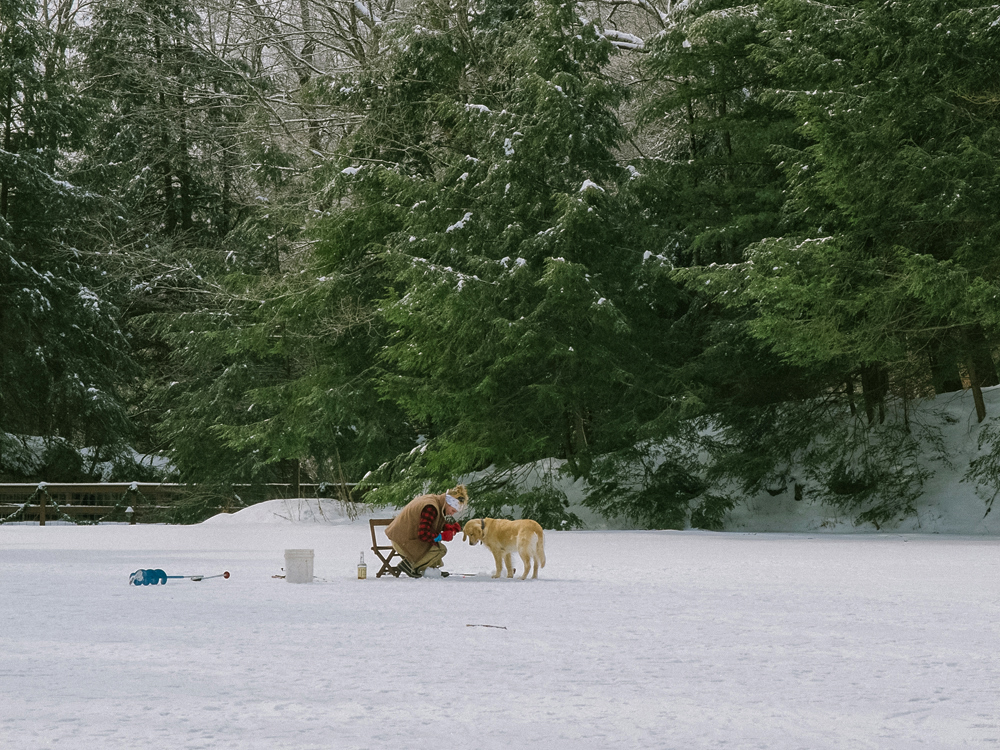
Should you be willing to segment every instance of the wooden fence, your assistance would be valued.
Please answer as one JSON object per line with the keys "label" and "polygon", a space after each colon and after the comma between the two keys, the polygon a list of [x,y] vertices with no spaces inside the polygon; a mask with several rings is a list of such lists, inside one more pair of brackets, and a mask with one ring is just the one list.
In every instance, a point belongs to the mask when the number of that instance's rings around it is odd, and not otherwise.
{"label": "wooden fence", "polygon": [[[102,520],[125,520],[131,523],[138,523],[161,520],[193,488],[180,484],[130,482],[122,483],[0,483],[0,524],[6,519],[37,522],[43,525],[64,515],[77,522],[96,522]],[[233,497],[219,497],[219,510],[231,510],[263,500],[296,497],[318,497],[322,486],[315,484],[299,484],[297,494],[294,485],[277,483],[251,487],[233,487]],[[331,487],[335,496],[338,487]]]}

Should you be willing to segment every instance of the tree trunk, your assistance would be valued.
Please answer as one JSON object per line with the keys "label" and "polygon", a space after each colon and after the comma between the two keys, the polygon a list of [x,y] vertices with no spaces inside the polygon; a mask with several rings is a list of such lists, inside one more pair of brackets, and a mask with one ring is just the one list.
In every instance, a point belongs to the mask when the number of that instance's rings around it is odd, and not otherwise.
{"label": "tree trunk", "polygon": [[181,91],[177,94],[179,141],[177,148],[178,162],[179,202],[180,225],[183,232],[193,229],[193,216],[194,212],[192,190],[192,183],[187,122],[184,93]]}
{"label": "tree trunk", "polygon": [[[173,169],[170,157],[170,139],[167,125],[165,121],[167,106],[167,97],[165,92],[161,90],[157,96],[161,118],[159,125],[161,151],[159,165],[163,189],[164,217],[163,223],[166,234],[172,234],[176,227],[177,219],[175,210],[174,185]],[[164,67],[164,57],[160,36],[155,34],[153,40],[154,52],[157,68],[162,71]]]}
{"label": "tree trunk", "polygon": [[[12,129],[12,114],[13,98],[12,83],[8,83],[5,94],[3,114],[4,116],[3,151],[11,153]],[[0,218],[6,219],[8,212],[9,184],[5,176],[0,182]]]}
{"label": "tree trunk", "polygon": [[[977,365],[980,358],[976,356],[976,347],[973,341],[975,334],[963,329],[962,334],[962,340],[966,350],[966,363],[977,416],[977,422],[981,423],[985,419],[986,413],[985,404],[982,392],[982,376],[978,369]],[[996,375],[994,367],[993,374],[994,380]],[[989,362],[992,366],[992,358]]]}
{"label": "tree trunk", "polygon": [[980,387],[990,387],[1000,384],[995,363],[993,359],[992,347],[982,327],[975,324],[968,332],[968,340],[970,348],[970,356],[974,362]]}
{"label": "tree trunk", "polygon": [[[302,62],[298,74],[301,87],[306,88],[312,79],[315,62],[316,40],[314,36],[309,0],[300,0],[300,9],[302,29],[304,39],[300,54]],[[321,145],[321,125],[317,115],[316,105],[312,104],[306,105],[309,97],[301,96],[301,106],[306,116],[307,138],[310,149],[319,152]]]}
{"label": "tree trunk", "polygon": [[590,470],[591,458],[589,452],[589,443],[587,435],[587,424],[584,410],[576,409],[567,414],[567,432],[568,444],[566,450],[567,458],[576,475],[586,474]]}
{"label": "tree trunk", "polygon": [[294,499],[300,497],[300,489],[301,463],[299,459],[288,459],[290,474],[291,495]]}
{"label": "tree trunk", "polygon": [[968,360],[968,367],[969,375],[977,417],[977,422],[981,423],[985,419],[986,413],[984,400],[978,374],[975,365],[974,359],[971,355]]}
{"label": "tree trunk", "polygon": [[690,159],[695,160],[697,153],[697,142],[693,125],[694,121],[693,102],[691,98],[688,98],[686,106],[687,108],[687,117],[689,133],[689,137]]}
{"label": "tree trunk", "polygon": [[874,424],[877,416],[878,424],[883,423],[885,418],[884,402],[888,391],[888,375],[883,365],[876,363],[864,365],[861,369],[861,378],[866,414],[869,424]]}
{"label": "tree trunk", "polygon": [[960,371],[958,365],[958,353],[951,337],[935,336],[928,344],[928,360],[931,373],[932,383],[936,394],[960,391],[963,387]]}

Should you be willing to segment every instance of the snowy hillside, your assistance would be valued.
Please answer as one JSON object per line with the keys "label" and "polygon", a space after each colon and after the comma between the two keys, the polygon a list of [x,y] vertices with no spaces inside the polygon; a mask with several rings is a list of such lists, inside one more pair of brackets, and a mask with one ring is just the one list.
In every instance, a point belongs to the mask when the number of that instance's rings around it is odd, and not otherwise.
{"label": "snowy hillside", "polygon": [[[924,446],[923,463],[934,472],[916,506],[917,514],[883,530],[912,533],[979,534],[1000,534],[1000,507],[988,514],[986,501],[993,490],[962,481],[971,460],[978,455],[977,442],[982,425],[977,423],[971,392],[955,392],[916,402],[911,407],[910,421],[940,430],[943,451]],[[725,524],[725,531],[845,532],[860,533],[877,531],[871,525],[854,526],[851,515],[806,499],[796,502],[790,489],[774,497],[764,494],[730,512]],[[1000,419],[1000,386],[984,390],[988,420]]]}

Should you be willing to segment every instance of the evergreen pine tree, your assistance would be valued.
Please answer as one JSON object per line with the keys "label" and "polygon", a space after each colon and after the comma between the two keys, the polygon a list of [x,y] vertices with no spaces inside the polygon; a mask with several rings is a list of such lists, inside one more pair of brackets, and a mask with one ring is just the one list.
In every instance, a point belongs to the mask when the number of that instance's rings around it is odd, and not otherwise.
{"label": "evergreen pine tree", "polygon": [[[227,391],[205,377],[233,363],[233,352],[213,351],[208,361],[197,338],[208,320],[218,327],[219,336],[229,329],[223,324],[244,306],[243,281],[226,284],[226,274],[276,277],[249,285],[263,288],[283,274],[303,222],[304,202],[294,187],[294,159],[274,141],[259,101],[270,82],[252,59],[254,52],[232,43],[237,29],[221,25],[213,7],[185,0],[167,4],[127,0],[102,0],[95,8],[86,46],[87,71],[93,81],[88,93],[99,105],[79,171],[88,186],[109,196],[115,208],[104,216],[110,251],[102,262],[126,306],[126,325],[143,374],[133,382],[132,398],[148,447],[170,449],[180,474],[187,480],[204,484],[225,475],[229,481],[249,481],[242,458],[223,447],[204,406],[214,404],[220,418],[246,397],[240,390]],[[215,393],[207,403],[200,400],[198,390]],[[200,412],[185,406],[201,403]]]}
{"label": "evergreen pine tree", "polygon": [[715,529],[738,496],[713,485],[735,477],[744,493],[782,482],[788,461],[778,445],[765,446],[761,427],[780,405],[822,386],[823,376],[782,361],[752,337],[746,323],[752,312],[716,302],[698,271],[686,290],[673,288],[688,277],[670,269],[739,263],[750,244],[781,231],[786,176],[779,170],[776,149],[798,142],[793,115],[776,106],[770,96],[774,83],[767,62],[756,54],[769,20],[760,8],[716,0],[703,0],[674,6],[664,30],[650,40],[642,67],[645,76],[637,135],[647,156],[642,163],[643,178],[630,182],[629,190],[643,208],[650,278],[660,277],[652,297],[660,319],[645,321],[646,349],[656,367],[646,387],[660,395],[658,412],[640,423],[636,443],[602,457],[598,481],[586,501],[604,514],[617,514],[647,526],[682,528],[689,522]]}
{"label": "evergreen pine tree", "polygon": [[87,174],[94,184],[110,191],[130,218],[142,221],[130,236],[196,234],[220,238],[233,227],[236,207],[232,191],[236,138],[244,118],[239,60],[218,60],[208,51],[211,45],[195,4],[186,1],[145,3],[141,0],[103,0],[96,5],[87,50],[88,73],[95,85],[89,93],[101,104],[88,150]]}
{"label": "evergreen pine tree", "polygon": [[594,452],[622,438],[615,420],[634,395],[628,390],[634,371],[647,361],[627,317],[642,267],[642,250],[628,240],[636,232],[628,215],[636,203],[621,188],[632,175],[618,163],[613,150],[625,134],[615,112],[624,92],[604,74],[612,46],[566,4],[495,2],[466,19],[425,11],[428,27],[397,28],[396,44],[377,80],[357,81],[351,89],[369,100],[371,113],[345,149],[345,208],[334,210],[321,252],[335,266],[363,267],[383,278],[393,293],[380,303],[389,338],[383,357],[382,392],[401,405],[427,442],[407,460],[403,486],[385,484],[402,476],[385,472],[378,477],[384,491],[403,497],[429,479],[440,481],[491,466],[498,472],[547,457],[566,458],[574,472],[587,473]]}
{"label": "evergreen pine tree", "polygon": [[[978,84],[994,76],[996,34],[987,8],[956,8],[938,3],[895,4],[861,3],[819,5],[797,2],[768,2],[774,17],[768,50],[778,83],[773,96],[797,114],[808,146],[781,151],[790,184],[786,234],[761,241],[748,251],[748,262],[706,274],[688,274],[711,289],[715,299],[747,312],[749,330],[787,363],[817,374],[812,398],[783,408],[770,435],[780,435],[784,426],[805,425],[801,414],[813,414],[811,430],[798,430],[800,449],[782,454],[811,480],[814,495],[857,512],[859,520],[880,524],[909,511],[929,472],[916,450],[916,426],[907,422],[906,399],[932,392],[943,357],[961,358],[968,374],[994,367],[989,357],[989,331],[996,331],[996,271],[975,248],[997,230],[993,214],[996,162],[987,146],[994,119]],[[889,393],[901,397],[899,416],[890,415]],[[978,374],[969,380],[975,390],[984,382]]]}
{"label": "evergreen pine tree", "polygon": [[[75,30],[70,13],[52,20],[33,2],[4,0],[0,14],[0,300],[0,438],[13,434],[64,438],[74,448],[89,446],[120,452],[130,429],[120,390],[132,367],[115,304],[103,294],[102,280],[94,268],[94,237],[100,231],[90,217],[100,212],[100,198],[74,184],[72,160],[65,156],[82,146],[88,112],[76,91],[80,81],[71,61]],[[63,478],[78,479],[80,465]]]}
{"label": "evergreen pine tree", "polygon": [[651,153],[644,169],[658,181],[662,195],[656,209],[665,228],[670,228],[674,262],[679,266],[740,262],[748,244],[779,232],[785,178],[779,169],[775,148],[797,141],[792,114],[774,106],[768,95],[774,84],[766,62],[756,54],[767,19],[760,8],[724,0],[694,0],[673,11],[669,26],[650,41],[643,71],[647,77],[640,114],[644,140]]}
{"label": "evergreen pine tree", "polygon": [[236,491],[244,501],[263,497],[261,485],[270,482],[316,482],[350,492],[343,486],[409,445],[400,414],[380,399],[367,372],[371,366],[370,336],[371,313],[356,305],[352,278],[321,277],[304,268],[302,273],[274,276],[231,274],[222,281],[226,288],[220,305],[161,318],[161,333],[174,352],[175,366],[183,379],[164,390],[159,404],[165,414],[159,430],[170,446],[182,480],[206,484],[210,493],[233,492],[233,485],[250,485]]}
{"label": "evergreen pine tree", "polygon": [[[787,152],[785,167],[794,183],[792,209],[801,234],[763,243],[755,254],[752,292],[763,303],[756,331],[780,351],[800,360],[847,357],[863,387],[867,410],[876,417],[889,381],[941,384],[936,372],[949,363],[967,371],[973,389],[998,382],[986,331],[995,330],[995,306],[990,303],[997,280],[993,263],[981,249],[999,228],[992,210],[997,183],[997,161],[991,146],[996,121],[980,82],[996,75],[994,50],[997,42],[989,6],[968,4],[961,8],[935,3],[888,5],[873,3],[827,6],[823,16],[799,3],[775,3],[781,27],[793,31],[775,35],[774,47],[781,51],[780,73],[801,120],[812,145],[799,152]],[[913,357],[922,359],[921,372],[912,372]]]}

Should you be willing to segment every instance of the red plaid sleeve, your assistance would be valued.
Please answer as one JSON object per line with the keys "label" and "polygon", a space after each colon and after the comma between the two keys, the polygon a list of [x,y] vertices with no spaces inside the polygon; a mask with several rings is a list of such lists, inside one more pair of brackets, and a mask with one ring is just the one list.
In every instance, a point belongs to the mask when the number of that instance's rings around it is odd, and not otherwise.
{"label": "red plaid sleeve", "polygon": [[432,543],[436,534],[433,530],[438,513],[437,509],[432,505],[426,505],[422,511],[420,518],[418,530],[418,538],[422,541]]}

